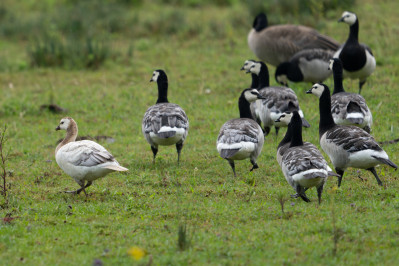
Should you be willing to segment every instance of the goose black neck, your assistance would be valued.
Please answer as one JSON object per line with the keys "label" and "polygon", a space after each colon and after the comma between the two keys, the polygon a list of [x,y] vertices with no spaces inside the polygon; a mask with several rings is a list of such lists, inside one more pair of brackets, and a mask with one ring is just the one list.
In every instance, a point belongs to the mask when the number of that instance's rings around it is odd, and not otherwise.
{"label": "goose black neck", "polygon": [[238,105],[239,105],[240,118],[246,118],[253,119],[252,115],[251,114],[250,107],[250,103],[246,100],[244,95],[242,95],[239,99]]}
{"label": "goose black neck", "polygon": [[292,123],[288,124],[288,127],[286,133],[284,137],[279,144],[278,147],[279,148],[288,143],[291,141],[292,134],[291,131],[291,124]]}
{"label": "goose black neck", "polygon": [[168,103],[167,95],[168,89],[168,82],[167,78],[164,78],[160,80],[157,80],[158,88],[158,98],[156,103]]}
{"label": "goose black neck", "polygon": [[251,88],[258,88],[259,84],[259,79],[257,75],[253,73],[251,73],[252,81],[250,89]]}
{"label": "goose black neck", "polygon": [[266,64],[262,64],[258,77],[258,83],[259,81],[258,88],[260,89],[265,87],[269,87],[269,72],[267,67]]}
{"label": "goose black neck", "polygon": [[321,137],[326,131],[330,129],[336,125],[333,119],[331,111],[331,99],[330,92],[328,88],[325,88],[319,100],[320,121],[319,124],[319,137]]}
{"label": "goose black neck", "polygon": [[268,22],[267,17],[264,13],[260,13],[255,19],[253,24],[253,28],[258,32],[262,30],[268,26]]}
{"label": "goose black neck", "polygon": [[290,147],[301,146],[303,145],[302,132],[302,122],[301,118],[298,113],[299,112],[294,112],[293,116],[291,119],[290,125],[291,131],[291,140]]}
{"label": "goose black neck", "polygon": [[333,71],[334,85],[334,89],[333,94],[339,93],[341,92],[345,92],[344,88],[343,87],[343,69],[342,62],[339,60],[333,62]]}
{"label": "goose black neck", "polygon": [[356,43],[358,42],[359,24],[359,22],[357,18],[356,21],[353,25],[350,26],[350,31],[349,36],[347,42],[351,42]]}

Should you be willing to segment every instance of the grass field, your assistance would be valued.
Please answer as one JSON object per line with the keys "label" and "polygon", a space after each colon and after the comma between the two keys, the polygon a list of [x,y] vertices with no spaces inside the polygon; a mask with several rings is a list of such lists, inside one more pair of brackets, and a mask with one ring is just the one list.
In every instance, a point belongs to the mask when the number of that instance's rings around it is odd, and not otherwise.
{"label": "grass field", "polygon": [[[193,28],[206,27],[190,37],[190,32],[157,35],[143,34],[136,38],[119,35],[112,39],[111,49],[120,54],[119,59],[108,62],[97,70],[70,70],[62,68],[30,68],[26,50],[29,45],[27,40],[15,38],[0,38],[0,89],[0,126],[7,125],[5,149],[11,152],[6,164],[8,189],[7,204],[2,197],[0,215],[0,265],[92,265],[166,264],[173,265],[265,265],[269,264],[334,265],[340,264],[355,265],[399,265],[399,220],[398,173],[383,165],[376,169],[385,186],[379,187],[371,173],[350,168],[345,174],[341,188],[337,189],[335,177],[329,177],[319,207],[315,188],[307,193],[312,202],[307,204],[300,199],[291,199],[292,189],[287,183],[276,161],[276,147],[286,131],[282,130],[277,138],[272,134],[268,136],[258,161],[260,168],[251,173],[249,160],[236,162],[237,178],[233,178],[229,164],[218,156],[215,143],[220,127],[229,119],[238,117],[237,102],[240,92],[250,84],[250,76],[239,71],[245,59],[254,58],[246,43],[246,36],[254,20],[240,3],[230,6],[207,6],[196,9],[188,7],[176,8]],[[358,14],[360,25],[360,40],[371,47],[377,59],[377,69],[365,85],[362,93],[372,111],[374,120],[372,134],[379,142],[399,138],[399,77],[399,19],[397,15],[399,2],[368,0],[356,5],[352,10]],[[87,190],[90,196],[65,194],[61,191],[75,189],[79,186],[58,167],[53,154],[58,140],[66,133],[54,130],[63,116],[72,116],[79,125],[79,135],[110,135],[116,142],[99,141],[130,171],[123,173],[114,173],[96,182]],[[182,106],[190,119],[190,128],[179,167],[175,147],[160,147],[156,162],[152,165],[152,153],[141,132],[141,120],[146,109],[155,103],[157,96],[156,84],[149,83],[153,69],[165,69],[169,79],[169,100]],[[304,139],[318,145],[318,102],[314,96],[304,94],[311,84],[292,84],[311,128],[304,130]],[[320,31],[342,42],[347,38],[348,26],[336,22],[344,10],[334,10],[316,23]],[[52,101],[69,110],[66,114],[54,114],[39,107]],[[162,8],[145,3],[137,8],[153,19]],[[399,144],[383,146],[393,162],[399,163]],[[187,248],[178,248],[179,229],[186,227]],[[127,253],[133,246],[146,252],[139,261]],[[357,92],[357,81],[344,80],[346,91]],[[173,8],[165,5],[164,10],[170,12]],[[332,88],[332,78],[325,82]],[[236,21],[234,27],[226,22]]]}

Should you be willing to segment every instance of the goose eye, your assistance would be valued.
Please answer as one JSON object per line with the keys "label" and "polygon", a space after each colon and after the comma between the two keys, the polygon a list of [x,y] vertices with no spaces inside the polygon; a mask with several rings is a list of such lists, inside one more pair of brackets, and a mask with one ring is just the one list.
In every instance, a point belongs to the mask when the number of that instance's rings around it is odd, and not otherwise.
{"label": "goose eye", "polygon": [[64,122],[59,123],[62,124],[64,124]]}

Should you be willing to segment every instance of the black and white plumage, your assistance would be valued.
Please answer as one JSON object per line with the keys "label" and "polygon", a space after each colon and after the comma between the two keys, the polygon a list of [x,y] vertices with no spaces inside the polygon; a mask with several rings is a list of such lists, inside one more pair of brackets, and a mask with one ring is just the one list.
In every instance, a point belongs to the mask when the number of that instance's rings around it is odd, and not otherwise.
{"label": "black and white plumage", "polygon": [[275,78],[277,82],[285,86],[288,86],[288,81],[293,82],[310,82],[313,84],[317,82],[321,82],[328,78],[332,73],[332,71],[328,69],[329,61],[334,55],[335,51],[331,50],[319,49],[306,49],[298,52],[287,61],[282,63],[277,66],[275,73]]}
{"label": "black and white plumage", "polygon": [[284,112],[291,111],[298,111],[303,120],[303,126],[308,127],[311,125],[303,118],[303,113],[299,106],[299,102],[295,93],[291,88],[281,87],[269,86],[269,72],[265,63],[261,62],[255,62],[251,67],[249,71],[254,74],[258,75],[259,83],[258,91],[265,99],[250,104],[254,106],[255,114],[262,124],[266,135],[270,132],[270,128],[274,125],[276,129],[276,135],[280,127],[275,125],[275,120],[279,118]]}
{"label": "black and white plumage", "polygon": [[365,99],[359,94],[355,93],[351,93],[345,92],[343,87],[342,76],[342,63],[339,58],[330,59],[330,63],[329,68],[333,70],[334,80],[334,89],[333,93],[331,97],[332,115],[335,123],[339,125],[354,125],[358,126],[366,131],[370,134],[372,123],[372,115],[370,110],[367,104]]}
{"label": "black and white plumage", "polygon": [[312,88],[306,93],[311,93],[319,97],[320,122],[319,123],[319,135],[320,145],[330,158],[334,166],[336,171],[340,176],[338,179],[338,186],[340,186],[344,172],[348,167],[352,167],[369,170],[375,177],[379,185],[383,185],[376,172],[375,166],[382,163],[397,169],[397,167],[389,158],[386,152],[382,149],[371,135],[364,130],[355,126],[350,126],[338,125],[334,122],[331,111],[331,98],[329,88],[324,84],[314,84]]}
{"label": "black and white plumage", "polygon": [[[294,111],[288,127],[291,135],[291,139],[285,151],[283,152],[280,164],[283,173],[287,181],[295,190],[300,197],[306,202],[310,202],[305,193],[308,188],[315,187],[317,188],[319,203],[320,205],[322,191],[329,174],[330,170],[326,161],[319,150],[313,145],[311,143],[305,144],[302,139],[302,121],[297,111]],[[281,148],[285,148],[287,144],[284,144]]]}
{"label": "black and white plumage", "polygon": [[142,122],[142,131],[147,141],[151,146],[153,154],[153,160],[155,163],[155,158],[158,151],[158,146],[176,145],[176,149],[178,154],[178,164],[180,160],[180,154],[189,129],[189,122],[186,114],[182,108],[177,104],[169,103],[167,98],[168,82],[167,76],[163,70],[154,71],[150,82],[154,81],[157,82],[158,88],[158,99],[155,105],[148,108],[144,115]]}
{"label": "black and white plumage", "polygon": [[374,71],[376,67],[376,61],[371,50],[367,45],[358,42],[359,26],[359,22],[356,14],[349,12],[345,11],[342,16],[337,22],[343,22],[350,25],[350,30],[348,38],[343,46],[339,48],[337,52],[335,53],[334,58],[338,58],[342,61],[343,65],[344,73],[344,78],[359,79],[359,95],[361,92],[362,87],[367,79]]}
{"label": "black and white plumage", "polygon": [[276,66],[289,60],[293,55],[302,50],[318,48],[336,51],[339,47],[339,43],[330,37],[320,34],[314,29],[300,25],[279,25],[269,26],[267,18],[265,14],[261,12],[254,20],[252,28],[248,35],[248,44],[250,48],[258,58],[267,63]]}
{"label": "black and white plumage", "polygon": [[256,161],[262,149],[264,142],[264,135],[260,127],[252,118],[250,111],[250,102],[252,102],[263,98],[256,89],[249,88],[251,89],[246,89],[242,92],[238,102],[240,115],[240,118],[227,121],[221,128],[217,140],[217,149],[221,157],[229,162],[235,176],[236,176],[234,160],[241,160],[249,158],[252,165],[251,171],[254,169],[258,168]]}

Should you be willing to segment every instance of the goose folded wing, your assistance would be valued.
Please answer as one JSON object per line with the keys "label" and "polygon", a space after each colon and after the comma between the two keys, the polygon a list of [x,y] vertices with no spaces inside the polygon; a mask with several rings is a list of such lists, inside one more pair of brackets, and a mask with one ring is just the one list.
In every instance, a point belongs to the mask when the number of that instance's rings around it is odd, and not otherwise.
{"label": "goose folded wing", "polygon": [[249,142],[258,143],[259,127],[255,121],[251,120],[247,121],[248,120],[236,119],[238,120],[233,120],[226,123],[221,129],[218,138],[218,142],[221,143],[232,144],[242,142]]}
{"label": "goose folded wing", "polygon": [[189,126],[188,119],[184,111],[176,104],[165,103],[167,104],[158,104],[151,107],[147,111],[144,116],[143,120],[144,132],[147,133],[152,132],[157,133],[162,126],[174,127],[188,129]]}
{"label": "goose folded wing", "polygon": [[381,151],[382,149],[371,135],[370,135],[365,131],[355,126],[338,126],[327,132],[326,139],[333,142],[336,145],[341,147],[348,152],[352,153],[360,151],[369,149],[377,151]]}
{"label": "goose folded wing", "polygon": [[289,173],[291,176],[308,170],[315,169],[326,170],[326,162],[322,156],[316,156],[302,147],[304,146],[300,147],[291,148],[287,150],[283,157],[283,161],[287,168]]}
{"label": "goose folded wing", "polygon": [[90,167],[100,165],[107,162],[111,162],[115,161],[114,157],[106,150],[100,145],[94,142],[90,141],[80,141],[73,143],[75,145],[69,145],[68,149],[64,151],[64,156],[70,164],[77,166],[81,166]]}

